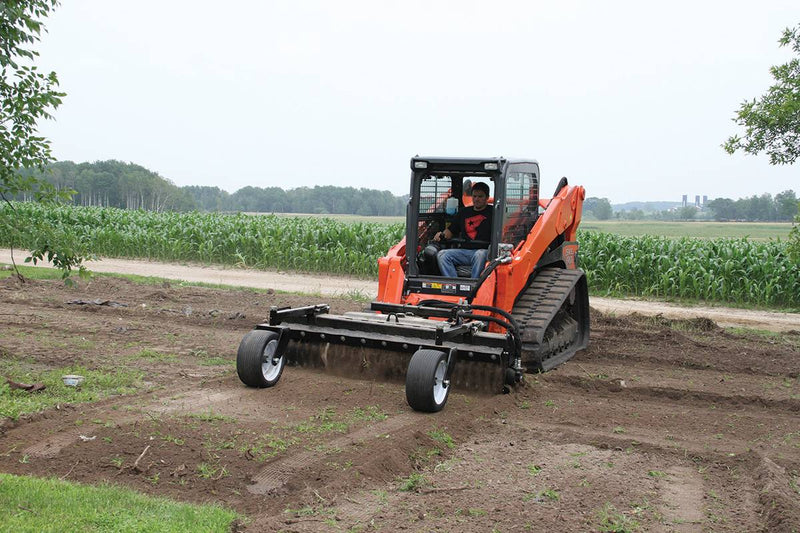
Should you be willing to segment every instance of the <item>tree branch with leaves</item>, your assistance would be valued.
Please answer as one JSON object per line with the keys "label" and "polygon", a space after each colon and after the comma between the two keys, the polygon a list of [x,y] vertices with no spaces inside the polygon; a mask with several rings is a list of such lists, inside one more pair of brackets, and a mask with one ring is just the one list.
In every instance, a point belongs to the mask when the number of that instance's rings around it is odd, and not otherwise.
{"label": "tree branch with leaves", "polygon": [[741,103],[734,122],[745,128],[744,138],[737,135],[731,137],[722,145],[728,153],[732,154],[740,150],[754,155],[763,152],[767,153],[771,165],[794,163],[800,155],[800,25],[794,28],[786,28],[779,42],[780,47],[789,46],[797,56],[787,63],[771,67],[770,71],[775,82],[762,97]]}
{"label": "tree branch with leaves", "polygon": [[[770,164],[793,164],[800,156],[800,24],[792,28],[786,28],[778,42],[781,47],[789,46],[796,56],[787,63],[771,67],[770,71],[775,82],[761,98],[744,102],[740,107],[734,122],[745,128],[744,138],[734,134],[722,145],[730,155],[740,150],[752,154],[767,153]],[[788,250],[791,257],[800,262],[800,220],[799,214],[789,236]]]}
{"label": "tree branch with leaves", "polygon": [[[87,257],[82,244],[57,227],[42,223],[23,226],[19,223],[12,199],[19,194],[30,193],[37,202],[54,203],[70,199],[72,191],[58,190],[43,179],[19,174],[22,168],[43,170],[53,160],[49,141],[38,134],[38,121],[52,118],[52,113],[60,105],[65,94],[59,91],[56,72],[42,73],[34,64],[39,55],[33,46],[40,41],[44,26],[41,20],[59,5],[58,0],[6,0],[0,6],[0,230],[10,236],[10,242],[34,243],[25,261],[35,263],[46,258],[62,271],[63,278],[67,281],[73,269],[77,267],[81,275],[87,273],[82,263]],[[17,277],[25,281],[13,259],[12,243],[12,261]]]}

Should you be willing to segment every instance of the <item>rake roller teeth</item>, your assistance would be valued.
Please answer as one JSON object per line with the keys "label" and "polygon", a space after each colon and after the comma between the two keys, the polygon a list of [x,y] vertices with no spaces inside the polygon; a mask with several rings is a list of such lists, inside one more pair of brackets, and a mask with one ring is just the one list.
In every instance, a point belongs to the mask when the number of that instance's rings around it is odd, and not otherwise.
{"label": "rake roller teeth", "polygon": [[465,361],[459,361],[456,365],[450,381],[456,390],[471,391],[487,394],[495,394],[502,391],[504,371],[503,367],[496,363],[492,363]]}
{"label": "rake roller teeth", "polygon": [[409,358],[407,354],[397,353],[371,348],[363,348],[327,343],[316,343],[304,342],[290,344],[287,351],[288,363],[292,365],[313,369],[334,375],[358,379],[371,379],[402,382],[404,378]]}
{"label": "rake roller teeth", "polygon": [[[410,359],[410,354],[378,349],[364,348],[328,343],[294,342],[287,347],[287,364],[320,371],[329,374],[347,378],[386,381],[400,383],[404,382]],[[503,379],[503,369],[500,364],[461,360],[456,363],[451,379],[451,385],[460,391],[493,394],[502,391]]]}

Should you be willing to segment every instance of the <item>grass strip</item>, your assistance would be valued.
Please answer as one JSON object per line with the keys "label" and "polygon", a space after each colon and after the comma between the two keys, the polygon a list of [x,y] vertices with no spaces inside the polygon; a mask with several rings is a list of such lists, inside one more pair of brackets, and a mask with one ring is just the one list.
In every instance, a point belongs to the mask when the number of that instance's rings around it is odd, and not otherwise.
{"label": "grass strip", "polygon": [[0,474],[0,513],[3,531],[26,532],[88,532],[92,531],[113,532],[145,531],[150,532],[184,532],[188,531],[225,532],[230,530],[230,523],[238,517],[234,512],[217,506],[184,504],[161,498],[147,496],[124,488],[106,485],[96,487],[71,483],[55,479],[46,479]]}
{"label": "grass strip", "polygon": [[[23,414],[39,412],[60,404],[70,404],[94,402],[109,396],[134,393],[140,386],[143,373],[138,370],[121,368],[113,370],[89,370],[80,366],[75,366],[37,371],[33,370],[23,371],[19,362],[0,358],[0,364],[6,369],[3,375],[16,382],[28,384],[43,383],[46,387],[43,391],[33,392],[11,388],[5,379],[0,379],[0,418],[7,417],[15,420]],[[83,375],[85,379],[79,387],[66,386],[61,377],[69,374]]]}

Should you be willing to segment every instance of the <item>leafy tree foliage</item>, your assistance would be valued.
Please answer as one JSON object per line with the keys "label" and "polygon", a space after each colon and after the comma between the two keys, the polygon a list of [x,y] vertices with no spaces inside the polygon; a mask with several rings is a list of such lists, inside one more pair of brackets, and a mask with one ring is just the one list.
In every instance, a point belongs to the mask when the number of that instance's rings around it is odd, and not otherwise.
{"label": "leafy tree foliage", "polygon": [[[790,232],[788,244],[789,255],[794,262],[800,264],[800,214],[795,217],[793,226]],[[798,202],[798,211],[800,211],[800,202]]]}
{"label": "leafy tree foliage", "polygon": [[598,220],[607,220],[611,218],[613,214],[613,209],[608,199],[606,198],[589,197],[585,199],[583,207],[584,212],[592,213]]}
{"label": "leafy tree foliage", "polygon": [[[32,48],[40,39],[44,27],[41,21],[58,5],[58,0],[7,0],[0,6],[0,200],[4,204],[0,212],[0,231],[8,234],[12,243],[25,241],[36,243],[25,260],[36,262],[46,257],[62,270],[65,280],[74,268],[78,267],[81,274],[86,273],[82,264],[85,253],[81,244],[68,234],[41,221],[32,226],[19,224],[11,199],[19,194],[28,194],[37,201],[56,202],[69,198],[70,190],[59,190],[33,175],[17,172],[24,168],[34,168],[42,170],[51,159],[51,150],[48,140],[36,134],[39,120],[52,118],[51,113],[61,104],[64,93],[57,91],[58,81],[55,72],[41,73],[34,64],[39,53]],[[35,241],[23,238],[26,233],[37,236]],[[17,269],[17,278],[24,280]]]}
{"label": "leafy tree foliage", "polygon": [[[75,192],[73,200],[76,205],[111,207],[157,211],[171,210],[176,211],[190,210],[195,208],[194,197],[187,191],[183,190],[170,181],[139,165],[110,160],[77,164],[70,161],[58,162],[48,166],[44,172],[26,171],[35,175],[38,179],[46,181],[58,190],[70,189]],[[28,195],[17,195],[17,200],[29,200]]]}
{"label": "leafy tree foliage", "polygon": [[630,210],[624,211],[622,216],[627,220],[645,220],[645,212],[641,209],[635,208]]}
{"label": "leafy tree foliage", "polygon": [[194,200],[195,208],[202,211],[219,211],[224,210],[224,202],[230,196],[228,192],[223,190],[218,187],[204,186],[185,186],[181,188],[188,196]]}
{"label": "leafy tree foliage", "polygon": [[[756,154],[765,151],[769,156],[770,164],[793,164],[800,155],[800,23],[796,27],[785,29],[779,41],[779,46],[790,46],[796,56],[787,63],[771,67],[770,71],[776,83],[760,99],[742,103],[734,122],[746,128],[745,138],[734,135],[723,146],[730,154],[741,149],[748,153]],[[795,261],[800,261],[800,215],[796,215],[789,239],[790,254]],[[791,211],[789,198],[782,198],[780,213]]]}
{"label": "leafy tree foliage", "polygon": [[277,187],[269,187],[265,188],[249,186],[230,194],[215,187],[193,187],[183,187],[193,195],[198,208],[204,210],[214,210],[271,213],[353,214],[371,216],[375,215],[388,216],[404,215],[407,197],[397,197],[389,192],[361,188],[330,186],[300,187],[287,190]]}
{"label": "leafy tree foliage", "polygon": [[719,221],[728,220],[767,221],[792,221],[798,211],[798,200],[794,190],[786,190],[773,197],[767,193],[757,196],[735,200],[727,198],[719,198],[709,201],[707,205],[714,213],[714,218]]}
{"label": "leafy tree foliage", "polygon": [[688,205],[680,208],[677,214],[679,220],[692,220],[696,217],[698,210],[694,205]]}
{"label": "leafy tree foliage", "polygon": [[771,67],[770,71],[775,82],[761,98],[743,102],[734,121],[745,128],[745,134],[743,138],[737,135],[731,136],[723,146],[731,154],[738,150],[753,154],[767,152],[771,164],[793,164],[800,155],[800,24],[794,28],[786,28],[779,42],[780,46],[789,46],[797,56],[785,64]]}
{"label": "leafy tree foliage", "polygon": [[[330,186],[303,187],[287,190],[277,187],[245,187],[231,194],[217,187],[199,186],[178,187],[169,180],[139,165],[111,160],[91,163],[58,162],[47,166],[44,170],[21,170],[22,177],[32,177],[48,184],[58,191],[69,190],[74,191],[73,202],[78,205],[111,207],[157,211],[187,211],[191,210],[222,211],[375,215],[403,215],[407,198],[397,197],[386,191]],[[25,201],[35,199],[31,190],[13,195],[16,200]]]}

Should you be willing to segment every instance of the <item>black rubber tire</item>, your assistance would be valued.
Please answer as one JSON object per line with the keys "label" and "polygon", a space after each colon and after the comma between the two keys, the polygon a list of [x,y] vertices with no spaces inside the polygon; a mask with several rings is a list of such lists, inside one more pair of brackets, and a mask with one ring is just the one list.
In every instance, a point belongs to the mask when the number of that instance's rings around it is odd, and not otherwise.
{"label": "black rubber tire", "polygon": [[[440,411],[445,405],[449,396],[450,388],[449,384],[445,386],[440,381],[447,368],[447,354],[437,350],[420,349],[411,357],[406,375],[406,398],[410,407],[416,411],[433,413]],[[437,380],[437,368],[440,375]]]}
{"label": "black rubber tire", "polygon": [[514,386],[518,383],[516,371],[512,368],[506,368],[504,375],[504,385]]}
{"label": "black rubber tire", "polygon": [[275,357],[274,352],[277,348],[279,336],[275,332],[263,330],[251,330],[242,340],[238,348],[236,365],[239,378],[246,386],[259,388],[272,387],[278,382],[285,366],[286,359],[283,354],[279,354],[277,363],[268,369],[266,376],[263,365],[266,357]]}

